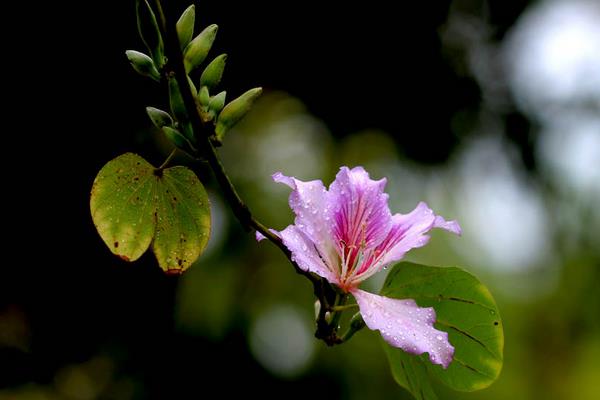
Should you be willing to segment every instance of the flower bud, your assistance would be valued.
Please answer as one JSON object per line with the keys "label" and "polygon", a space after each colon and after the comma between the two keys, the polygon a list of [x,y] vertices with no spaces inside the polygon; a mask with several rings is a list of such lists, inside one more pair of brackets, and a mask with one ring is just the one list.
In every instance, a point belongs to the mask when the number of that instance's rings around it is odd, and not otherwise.
{"label": "flower bud", "polygon": [[177,130],[171,127],[165,126],[162,130],[169,141],[174,144],[177,148],[184,149],[189,148],[189,143],[187,139]]}
{"label": "flower bud", "polygon": [[168,127],[172,127],[174,123],[172,117],[166,112],[162,110],[152,107],[146,107],[146,111],[153,124],[158,128],[162,128],[166,126]]}
{"label": "flower bud", "polygon": [[185,68],[188,73],[200,65],[204,61],[210,50],[215,39],[218,27],[215,23],[206,28],[188,44],[184,51],[184,60]]}
{"label": "flower bud", "polygon": [[208,112],[211,119],[213,119],[223,108],[225,103],[226,95],[226,91],[222,91],[216,95],[211,98],[210,99],[208,106]]}
{"label": "flower bud", "polygon": [[192,4],[184,11],[179,19],[176,24],[176,28],[182,51],[189,44],[192,38],[194,30],[195,16],[195,5]]}
{"label": "flower bud", "polygon": [[136,3],[136,10],[138,30],[140,36],[143,42],[146,46],[154,61],[156,66],[160,69],[164,64],[164,48],[163,41],[157,22],[155,15],[148,3],[147,0],[138,0]]}
{"label": "flower bud", "polygon": [[321,308],[321,302],[317,299],[314,304],[315,319],[317,319],[319,316]]}
{"label": "flower bud", "polygon": [[195,99],[196,96],[197,98],[197,90],[192,80],[189,76],[187,76],[187,80],[191,91]]}
{"label": "flower bud", "polygon": [[248,113],[255,101],[260,95],[262,92],[262,88],[255,88],[249,90],[225,106],[218,116],[215,132],[218,140],[221,140],[226,132]]}
{"label": "flower bud", "polygon": [[177,81],[174,77],[169,77],[169,96],[171,111],[177,121],[181,123],[188,120],[186,109],[179,88]]}
{"label": "flower bud", "polygon": [[198,95],[198,99],[201,105],[205,107],[209,106],[210,98],[209,91],[207,87],[203,86],[200,91]]}
{"label": "flower bud", "polygon": [[208,65],[203,72],[200,79],[200,86],[206,86],[211,89],[217,86],[221,80],[225,66],[227,57],[227,54],[222,54],[217,57],[210,63]]}
{"label": "flower bud", "polygon": [[134,50],[127,50],[126,55],[135,71],[142,75],[150,78],[156,81],[160,81],[160,75],[154,64],[153,60],[145,54]]}

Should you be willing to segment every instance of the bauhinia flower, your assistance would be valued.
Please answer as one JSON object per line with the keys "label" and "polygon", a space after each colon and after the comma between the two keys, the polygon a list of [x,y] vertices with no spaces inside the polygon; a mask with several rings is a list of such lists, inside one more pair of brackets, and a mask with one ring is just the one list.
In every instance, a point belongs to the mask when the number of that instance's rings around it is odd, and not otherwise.
{"label": "bauhinia flower", "polygon": [[[372,180],[362,167],[349,168],[342,167],[328,191],[320,180],[305,182],[286,176],[279,172],[273,175],[274,181],[289,186],[292,190],[289,199],[289,204],[295,214],[294,224],[277,233],[291,253],[293,259],[302,269],[319,275],[355,298],[366,326],[372,330],[378,330],[386,342],[409,353],[416,354],[428,353],[431,362],[447,368],[453,357],[454,347],[448,342],[448,334],[432,327],[436,320],[434,308],[421,308],[411,299],[395,299],[373,294],[359,289],[361,283],[384,268],[400,260],[408,250],[426,245],[430,237],[426,234],[433,228],[441,228],[460,235],[461,229],[457,221],[446,221],[440,216],[435,215],[425,202],[420,202],[410,214],[391,214],[388,204],[388,196],[384,191],[386,179]],[[263,235],[257,234],[257,239],[261,239]]]}

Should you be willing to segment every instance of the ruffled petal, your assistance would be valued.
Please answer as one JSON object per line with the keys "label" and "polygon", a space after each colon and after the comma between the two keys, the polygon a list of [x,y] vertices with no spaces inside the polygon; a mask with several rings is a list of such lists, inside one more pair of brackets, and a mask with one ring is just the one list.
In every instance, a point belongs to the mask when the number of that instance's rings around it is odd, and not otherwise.
{"label": "ruffled petal", "polygon": [[[440,216],[436,216],[425,202],[420,202],[414,210],[408,214],[395,214],[392,218],[393,223],[388,235],[380,244],[375,251],[383,256],[377,264],[377,268],[380,269],[384,266],[400,260],[410,249],[424,246],[428,242],[430,237],[426,234],[433,228],[441,228],[460,235],[461,231],[459,224],[455,221],[446,221]],[[367,272],[369,276],[373,274],[372,270]]]}
{"label": "ruffled petal", "polygon": [[292,190],[289,197],[289,205],[296,215],[295,220],[295,226],[305,234],[314,244],[330,269],[333,269],[337,262],[333,245],[330,220],[332,219],[332,210],[329,205],[327,191],[320,180],[304,182],[292,177],[285,176],[280,172],[276,172],[272,177],[275,182],[284,184],[290,187]]}
{"label": "ruffled petal", "polygon": [[391,227],[391,214],[388,204],[388,195],[383,191],[387,182],[385,178],[377,181],[370,179],[369,174],[361,167],[350,168],[342,167],[336,176],[334,182],[330,185],[329,196],[331,207],[334,211],[333,231],[337,244],[341,241],[347,246],[370,248],[375,247],[385,238]]}
{"label": "ruffled petal", "polygon": [[290,225],[279,233],[285,246],[289,249],[292,254],[292,260],[296,262],[301,269],[307,271],[315,273],[332,283],[337,284],[338,282],[337,274],[323,261],[315,245],[305,232],[294,225]]}
{"label": "ruffled petal", "polygon": [[462,234],[462,230],[460,226],[457,221],[453,220],[449,221],[447,221],[442,217],[438,215],[435,218],[433,226],[435,228],[441,228],[460,236]]}
{"label": "ruffled petal", "polygon": [[394,299],[373,294],[357,289],[351,291],[359,306],[362,317],[368,327],[372,330],[379,330],[385,341],[394,347],[400,348],[409,353],[418,355],[427,352],[432,363],[441,365],[446,369],[453,358],[454,348],[448,341],[448,333],[433,328],[436,318],[434,308],[419,308],[413,299]]}

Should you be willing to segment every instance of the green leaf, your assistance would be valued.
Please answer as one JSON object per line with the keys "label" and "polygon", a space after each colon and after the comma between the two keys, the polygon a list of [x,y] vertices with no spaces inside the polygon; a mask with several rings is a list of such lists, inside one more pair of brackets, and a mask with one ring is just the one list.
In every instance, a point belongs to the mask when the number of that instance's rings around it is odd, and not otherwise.
{"label": "green leaf", "polygon": [[[454,359],[445,371],[441,366],[431,364],[425,354],[418,357],[406,355],[424,364],[428,372],[453,389],[463,391],[473,391],[485,388],[497,379],[502,368],[504,339],[502,324],[497,306],[490,292],[476,277],[461,269],[453,267],[445,268],[426,266],[405,262],[396,265],[388,275],[381,294],[393,298],[412,298],[422,307],[434,307],[437,317],[435,328],[449,332],[449,341],[455,348]],[[394,353],[404,353],[399,349],[390,348],[386,350],[391,363],[395,362],[400,357]],[[397,374],[402,371],[392,364],[392,373]],[[397,382],[406,381],[406,377],[396,377]]]}
{"label": "green leaf", "polygon": [[128,261],[133,261],[139,258],[149,247],[153,237],[155,229],[154,212],[156,208],[154,204],[155,185],[154,168],[142,158],[131,153],[127,153],[107,163],[100,171],[93,184],[91,195],[91,211],[93,220],[101,237],[114,254]]}
{"label": "green leaf", "polygon": [[188,45],[192,38],[194,29],[195,17],[195,6],[192,4],[183,12],[176,24],[176,28],[182,51]]}
{"label": "green leaf", "polygon": [[160,68],[164,65],[164,46],[163,41],[154,12],[146,0],[136,0],[136,11],[138,30],[140,36],[151,55],[157,67]]}
{"label": "green leaf", "polygon": [[162,177],[158,178],[157,222],[155,235],[152,247],[160,266],[167,272],[172,271],[176,272],[185,270],[198,258],[208,242],[210,227],[210,212],[207,194],[197,177],[190,169],[180,166],[165,169]]}
{"label": "green leaf", "polygon": [[419,358],[392,347],[381,339],[383,345],[391,367],[392,375],[397,383],[411,393],[417,400],[436,400],[438,399],[430,383],[426,368],[423,362]]}
{"label": "green leaf", "polygon": [[92,187],[90,206],[94,223],[101,237],[112,252],[127,261],[133,261],[140,257],[152,243],[152,247],[161,268],[168,273],[181,273],[191,265],[201,254],[207,243],[210,230],[210,209],[206,191],[194,173],[189,169],[179,166],[162,170],[157,169],[135,153],[126,153],[107,163],[99,172]]}

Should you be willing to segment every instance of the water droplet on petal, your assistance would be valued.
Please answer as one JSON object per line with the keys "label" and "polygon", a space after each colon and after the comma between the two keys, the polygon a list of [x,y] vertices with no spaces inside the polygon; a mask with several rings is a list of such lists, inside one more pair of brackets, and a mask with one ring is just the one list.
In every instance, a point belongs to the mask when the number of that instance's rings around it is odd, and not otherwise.
{"label": "water droplet on petal", "polygon": [[442,339],[443,341],[443,337],[441,335],[437,335],[436,338],[436,339],[441,341]]}

